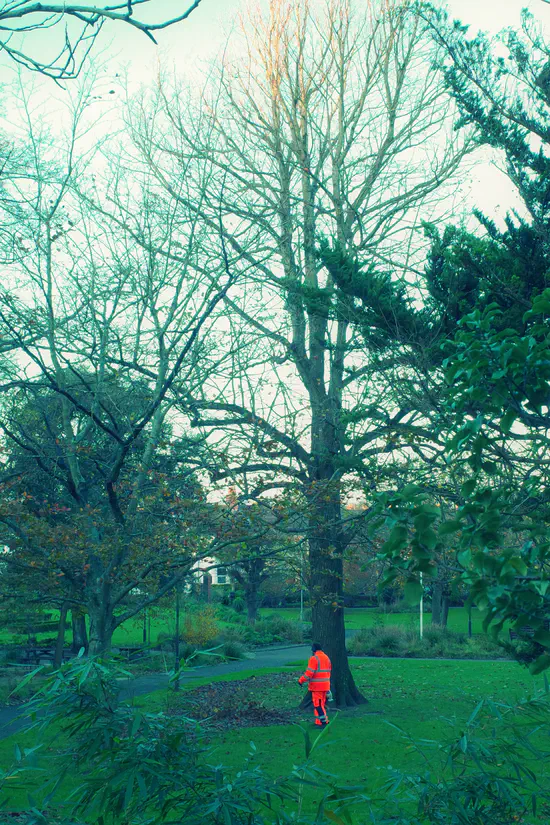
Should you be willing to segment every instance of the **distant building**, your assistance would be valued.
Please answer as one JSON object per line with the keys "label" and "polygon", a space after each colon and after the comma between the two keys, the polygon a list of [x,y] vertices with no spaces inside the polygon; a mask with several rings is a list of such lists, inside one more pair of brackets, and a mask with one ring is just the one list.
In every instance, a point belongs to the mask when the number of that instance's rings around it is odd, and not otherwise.
{"label": "distant building", "polygon": [[225,567],[219,564],[217,559],[213,557],[205,557],[195,562],[193,566],[193,576],[197,583],[202,583],[205,576],[209,575],[211,586],[227,586],[232,583],[231,578]]}

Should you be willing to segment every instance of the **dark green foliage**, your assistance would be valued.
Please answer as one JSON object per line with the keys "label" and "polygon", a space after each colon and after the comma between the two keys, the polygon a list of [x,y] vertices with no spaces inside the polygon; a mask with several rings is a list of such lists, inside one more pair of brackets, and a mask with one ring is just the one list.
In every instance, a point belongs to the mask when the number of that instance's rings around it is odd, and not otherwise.
{"label": "dark green foliage", "polygon": [[362,265],[353,257],[343,250],[335,240],[331,243],[326,239],[321,239],[318,249],[319,260],[329,273],[333,282],[343,294],[346,300],[340,299],[340,312],[345,312],[349,319],[358,326],[368,346],[375,350],[383,350],[398,342],[414,345],[418,343],[427,332],[428,319],[425,313],[414,308],[404,284],[392,277],[391,273],[378,271],[373,264]]}
{"label": "dark green foliage", "polygon": [[415,742],[403,732],[404,744],[417,753],[423,766],[418,772],[407,774],[396,770],[385,788],[386,799],[372,821],[379,824],[392,822],[396,825],[509,825],[514,822],[547,821],[550,808],[550,791],[545,767],[549,756],[545,742],[540,735],[540,725],[545,726],[549,711],[547,695],[522,700],[513,706],[501,703],[479,702],[465,726],[460,728],[451,722],[450,738],[446,742],[426,740]]}
{"label": "dark green foliage", "polygon": [[473,659],[492,659],[505,658],[512,655],[511,651],[504,651],[499,645],[484,634],[469,639],[463,634],[437,626],[426,626],[421,640],[415,616],[415,626],[397,625],[382,622],[375,626],[362,628],[351,638],[348,647],[352,655],[408,658]]}
{"label": "dark green foliage", "polygon": [[479,142],[498,151],[523,206],[520,212],[507,215],[502,225],[476,211],[481,232],[478,236],[452,226],[442,232],[426,226],[431,248],[426,270],[427,297],[439,310],[445,341],[442,350],[447,389],[441,388],[438,417],[446,443],[445,461],[457,482],[450,512],[444,519],[420,487],[410,486],[379,500],[386,512],[389,536],[381,551],[389,564],[388,581],[395,579],[399,568],[411,596],[418,598],[420,573],[425,573],[452,536],[461,577],[476,605],[486,612],[485,627],[497,637],[507,621],[517,630],[528,625],[535,632],[530,652],[522,649],[523,660],[537,673],[550,666],[550,635],[544,625],[550,614],[549,552],[550,488],[546,460],[550,422],[550,288],[550,102],[548,84],[550,52],[530,15],[523,14],[521,32],[507,31],[501,37],[509,55],[503,59],[486,36],[466,37],[464,26],[450,24],[445,14],[424,6],[437,40],[449,57],[444,67],[448,87],[462,112],[458,127],[475,127]]}
{"label": "dark green foliage", "polygon": [[239,614],[243,613],[246,607],[245,601],[241,596],[237,596],[232,603],[232,607],[235,612]]}
{"label": "dark green foliage", "polygon": [[[426,272],[427,284],[431,297],[440,304],[447,302],[448,322],[457,321],[475,308],[482,310],[493,302],[503,311],[501,327],[512,326],[521,332],[523,315],[534,297],[550,285],[550,103],[548,78],[550,63],[550,51],[533,16],[524,10],[520,30],[510,29],[500,34],[498,48],[485,34],[469,37],[464,26],[451,23],[445,13],[426,6],[425,13],[431,23],[434,36],[448,58],[442,65],[449,91],[457,103],[461,116],[456,128],[474,128],[478,143],[496,150],[523,205],[521,210],[506,215],[502,225],[497,225],[493,218],[473,210],[482,231],[481,236],[448,226],[441,235],[432,227],[426,227],[432,246]],[[507,53],[505,58],[499,55],[503,45]]]}
{"label": "dark green foliage", "polygon": [[[550,801],[544,731],[549,727],[548,694],[518,700],[513,704],[479,702],[465,725],[448,720],[449,734],[443,741],[415,741],[402,731],[403,746],[420,757],[417,770],[407,773],[389,768],[389,779],[377,789],[345,785],[313,763],[324,747],[346,746],[332,734],[339,729],[337,716],[319,736],[301,724],[306,760],[295,765],[289,774],[273,780],[254,765],[255,747],[251,742],[250,757],[240,770],[228,772],[206,748],[199,727],[189,719],[150,713],[116,702],[116,672],[94,660],[75,662],[47,680],[31,707],[41,715],[34,728],[57,733],[55,762],[49,755],[46,784],[51,790],[49,798],[29,801],[29,810],[19,817],[27,825],[81,825],[88,821],[103,825],[155,825],[184,822],[188,825],[324,825],[359,825],[367,821],[377,825],[505,825],[517,821],[547,821]],[[0,775],[4,790],[14,778],[25,780],[26,771],[40,776],[39,748],[29,751],[16,749],[16,767]],[[57,786],[67,771],[76,782],[76,789],[68,794]],[[305,806],[303,799],[306,786],[315,793],[315,807]],[[177,705],[187,704],[180,694]]]}
{"label": "dark green foliage", "polygon": [[[117,678],[125,675],[123,671],[98,660],[79,659],[57,672],[45,682],[28,706],[37,719],[32,726],[38,735],[56,731],[56,771],[48,770],[40,793],[42,814],[31,799],[26,825],[82,825],[85,821],[103,825],[155,825],[184,822],[188,825],[281,825],[286,823],[327,825],[355,799],[355,791],[339,787],[335,780],[308,764],[296,768],[291,776],[271,779],[252,763],[255,749],[252,743],[250,758],[239,771],[229,773],[205,744],[199,727],[192,719],[145,712],[117,701]],[[300,784],[305,781],[318,789],[318,810],[311,816],[300,813]],[[16,751],[19,764],[14,771],[0,775],[0,781],[26,771],[41,770],[33,760],[34,753]],[[64,776],[69,775],[78,782],[68,797],[62,786]]]}
{"label": "dark green foliage", "polygon": [[82,819],[98,823],[148,824],[177,820],[189,823],[249,823],[262,821],[261,809],[269,805],[272,797],[280,797],[288,793],[284,783],[271,782],[252,767],[245,767],[239,775],[229,778],[222,766],[211,765],[197,726],[189,719],[168,719],[162,714],[149,714],[117,702],[117,677],[120,673],[97,661],[81,661],[66,668],[48,681],[31,703],[31,709],[40,715],[34,728],[44,731],[53,724],[60,730],[62,746],[58,761],[62,771],[46,783],[48,805],[53,810],[60,801],[58,788],[66,773],[77,774],[82,780],[63,805],[64,811],[71,811],[71,821],[78,822]]}

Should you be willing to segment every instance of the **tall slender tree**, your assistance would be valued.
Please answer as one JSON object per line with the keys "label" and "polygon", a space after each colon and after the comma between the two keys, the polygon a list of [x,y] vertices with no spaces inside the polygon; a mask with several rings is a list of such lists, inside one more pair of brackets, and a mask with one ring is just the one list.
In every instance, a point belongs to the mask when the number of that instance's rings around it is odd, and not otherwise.
{"label": "tall slender tree", "polygon": [[[218,453],[226,456],[227,468],[213,473],[218,481],[257,472],[256,496],[274,489],[294,490],[307,523],[314,636],[322,641],[334,663],[333,680],[336,701],[344,706],[361,700],[347,664],[342,597],[342,560],[351,536],[343,507],[350,472],[370,473],[374,484],[381,445],[397,426],[414,434],[417,412],[394,403],[392,387],[398,368],[394,360],[385,372],[375,347],[368,351],[352,323],[353,301],[333,278],[318,253],[319,235],[330,234],[352,258],[359,255],[383,270],[389,260],[398,277],[414,269],[419,214],[426,216],[444,213],[443,199],[470,147],[470,141],[452,132],[452,110],[437,73],[426,70],[434,55],[427,24],[406,3],[354,10],[354,3],[336,0],[314,5],[303,0],[290,4],[271,0],[267,14],[252,13],[244,18],[238,52],[229,49],[216,82],[211,81],[199,100],[162,82],[149,99],[136,102],[130,124],[141,162],[182,210],[190,210],[212,236],[221,227],[223,256],[204,237],[201,260],[242,272],[242,289],[224,301],[232,316],[230,330],[242,346],[235,356],[231,379],[204,384],[201,393],[182,392],[178,403],[189,412],[193,425],[217,439]],[[162,253],[171,260],[178,257],[177,249],[164,247]]]}

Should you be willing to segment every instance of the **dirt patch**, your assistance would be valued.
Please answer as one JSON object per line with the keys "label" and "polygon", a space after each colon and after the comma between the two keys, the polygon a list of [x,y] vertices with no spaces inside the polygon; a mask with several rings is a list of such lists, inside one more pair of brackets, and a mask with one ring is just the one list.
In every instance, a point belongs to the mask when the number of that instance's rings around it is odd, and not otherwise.
{"label": "dirt patch", "polygon": [[201,722],[206,729],[227,730],[242,727],[285,725],[304,717],[298,706],[302,695],[296,684],[298,674],[286,673],[272,674],[232,681],[219,681],[191,690],[185,690],[178,694],[171,694],[167,708],[167,714],[174,716],[186,716]]}

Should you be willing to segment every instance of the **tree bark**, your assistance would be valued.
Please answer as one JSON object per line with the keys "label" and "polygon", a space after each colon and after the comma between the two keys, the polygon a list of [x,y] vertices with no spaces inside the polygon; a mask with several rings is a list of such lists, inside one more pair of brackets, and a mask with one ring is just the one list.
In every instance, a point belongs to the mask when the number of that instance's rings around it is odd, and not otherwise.
{"label": "tree bark", "polygon": [[449,609],[449,604],[450,600],[449,598],[449,594],[443,593],[442,597],[441,606],[441,625],[443,628],[447,628]]}
{"label": "tree bark", "polygon": [[245,594],[247,609],[247,622],[252,625],[256,623],[258,611],[258,591],[254,583],[251,583],[252,586],[246,589]]}
{"label": "tree bark", "polygon": [[71,611],[72,633],[73,639],[71,648],[73,653],[78,653],[83,647],[86,654],[88,651],[88,637],[86,623],[86,615],[74,607]]}
{"label": "tree bark", "polygon": [[435,581],[432,590],[432,625],[437,625],[443,627],[447,627],[449,608],[449,595],[446,591],[446,584],[442,581]]}
{"label": "tree bark", "polygon": [[442,604],[443,586],[441,581],[435,581],[432,586],[432,625],[441,625],[441,614]]}
{"label": "tree bark", "polygon": [[174,690],[179,692],[180,684],[179,674],[180,670],[180,594],[180,584],[178,583],[176,587],[175,622],[175,627],[174,648],[175,656],[174,669],[176,674],[176,679],[174,685]]}
{"label": "tree bark", "polygon": [[[249,624],[255,624],[258,618],[259,596],[259,591],[264,577],[263,573],[266,563],[264,559],[260,558],[254,558],[247,562],[245,574],[246,578],[245,585],[245,596],[247,607],[247,619]],[[257,552],[260,552],[260,548],[257,548]]]}
{"label": "tree bark", "polygon": [[65,626],[68,608],[66,601],[61,606],[57,637],[53,664],[55,669],[57,669],[61,666],[63,659],[63,653],[65,634]]}
{"label": "tree bark", "polygon": [[326,495],[316,494],[309,520],[310,534],[309,542],[310,574],[310,595],[312,606],[312,619],[313,641],[319,643],[332,662],[331,690],[336,707],[354,706],[367,701],[356,687],[349,665],[346,646],[343,599],[343,559],[344,543],[340,523],[341,515],[340,492],[338,488],[330,493],[330,481],[323,491]]}
{"label": "tree bark", "polygon": [[112,637],[115,627],[112,614],[110,610],[110,601],[92,605],[89,609],[90,623],[89,654],[93,656],[102,655],[107,653],[111,650]]}

